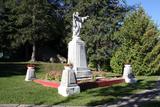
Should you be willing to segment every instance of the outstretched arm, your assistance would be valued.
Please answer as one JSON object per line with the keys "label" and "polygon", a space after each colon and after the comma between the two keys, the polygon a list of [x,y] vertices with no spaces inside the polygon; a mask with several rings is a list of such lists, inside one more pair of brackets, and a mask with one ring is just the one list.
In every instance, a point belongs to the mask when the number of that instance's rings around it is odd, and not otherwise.
{"label": "outstretched arm", "polygon": [[81,17],[83,23],[84,21],[85,20],[90,16],[84,16],[86,17]]}

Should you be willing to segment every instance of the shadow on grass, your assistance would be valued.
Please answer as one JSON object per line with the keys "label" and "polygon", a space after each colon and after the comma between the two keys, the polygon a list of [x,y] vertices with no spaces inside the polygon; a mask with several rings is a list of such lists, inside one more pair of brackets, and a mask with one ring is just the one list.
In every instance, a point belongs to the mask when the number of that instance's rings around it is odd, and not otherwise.
{"label": "shadow on grass", "polygon": [[[133,105],[134,107],[135,104],[141,107],[147,107],[145,106],[150,107],[158,107],[158,106],[160,103],[160,101],[155,100],[155,97],[158,96],[159,96],[160,90],[152,90],[154,91],[147,92],[140,94],[136,94],[131,96],[130,99],[124,102],[128,102],[125,104],[125,106],[127,106]],[[128,101],[132,99],[136,100],[132,102],[130,101]],[[123,107],[124,105],[122,106],[120,107]]]}
{"label": "shadow on grass", "polygon": [[[135,94],[135,91],[138,91],[154,89],[156,86],[156,82],[158,81],[150,80],[139,80],[137,83],[133,84],[127,84],[123,83],[121,84],[115,85],[108,87],[99,88],[89,89],[82,92],[81,94],[72,96],[64,99],[64,100],[53,104],[56,105],[62,104],[72,103],[72,106],[76,105],[76,101],[77,101],[81,104],[80,105],[90,106],[103,105],[101,106],[104,107],[110,105],[119,103],[119,101],[122,102],[128,102],[124,105],[118,107],[134,107],[131,105],[137,104],[140,106],[147,105],[148,103],[152,106],[148,101],[149,100],[155,99],[155,96],[159,96],[158,95],[160,92],[160,90],[156,91],[149,92],[141,94]],[[152,101],[153,104],[158,105],[160,102],[158,101]],[[135,99],[135,101],[133,102],[129,102],[130,98],[131,99]],[[143,101],[144,97],[145,98],[149,99],[146,101]],[[124,97],[128,97],[129,99],[123,99]],[[88,101],[87,103],[88,99],[90,99],[89,102]]]}
{"label": "shadow on grass", "polygon": [[[116,103],[115,104],[119,102],[124,102],[127,104],[122,106],[129,107],[133,107],[130,105],[134,105],[136,103],[139,105],[141,105],[141,103],[145,104],[145,102],[138,102],[141,100],[145,98],[149,99],[147,100],[147,101],[155,98],[160,92],[160,90],[151,92],[147,92],[143,94],[134,94],[134,91],[137,90],[145,90],[154,89],[156,86],[156,82],[158,81],[147,81],[141,80],[136,83],[134,84],[129,84],[113,86],[110,87],[102,88],[97,91],[94,90],[89,92],[89,94],[95,93],[97,93],[93,95],[96,96],[112,96],[116,99],[115,100],[113,99],[114,101],[111,101]],[[107,100],[96,101],[92,101],[86,105],[91,106],[106,104],[108,102],[112,102],[110,101],[112,100],[110,99],[105,99]],[[127,100],[126,99],[121,99],[122,97],[126,97],[131,96],[131,98],[127,99]],[[131,99],[135,99],[135,101],[131,103],[127,101]],[[159,104],[160,102],[156,102]]]}
{"label": "shadow on grass", "polygon": [[[0,77],[6,77],[13,76],[18,75],[16,76],[21,75],[25,75],[27,70],[27,69],[26,65],[28,64],[0,64]],[[38,67],[37,66],[36,71],[39,71],[40,67]]]}
{"label": "shadow on grass", "polygon": [[160,101],[151,101],[147,102],[141,102],[141,104],[137,104],[140,106],[138,107],[160,107]]}
{"label": "shadow on grass", "polygon": [[[70,96],[66,98],[65,99],[65,100],[58,102],[57,102],[51,105],[61,105],[65,106],[66,104],[67,103],[72,101],[74,99],[78,99],[76,98],[80,99],[78,98],[82,99],[82,96],[76,95],[72,95],[74,96]],[[74,104],[71,105],[74,106]]]}
{"label": "shadow on grass", "polygon": [[6,77],[16,75],[25,75],[26,71],[26,68],[24,64],[0,64],[0,77]]}

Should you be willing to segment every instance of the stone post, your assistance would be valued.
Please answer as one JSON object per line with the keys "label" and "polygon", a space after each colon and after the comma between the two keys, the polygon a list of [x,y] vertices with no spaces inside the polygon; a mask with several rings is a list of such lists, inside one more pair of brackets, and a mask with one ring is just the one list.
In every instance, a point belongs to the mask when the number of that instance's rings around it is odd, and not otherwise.
{"label": "stone post", "polygon": [[58,88],[58,93],[63,96],[66,97],[71,95],[80,93],[80,87],[77,85],[76,78],[74,71],[72,68],[72,66],[64,66],[64,69],[62,75],[60,86]]}
{"label": "stone post", "polygon": [[126,64],[124,67],[123,74],[123,78],[124,78],[126,83],[133,83],[137,82],[137,80],[132,72],[132,68],[130,64]]}
{"label": "stone post", "polygon": [[33,67],[29,66],[27,68],[26,78],[25,76],[25,81],[31,81],[36,78],[35,71],[35,67],[31,66]]}

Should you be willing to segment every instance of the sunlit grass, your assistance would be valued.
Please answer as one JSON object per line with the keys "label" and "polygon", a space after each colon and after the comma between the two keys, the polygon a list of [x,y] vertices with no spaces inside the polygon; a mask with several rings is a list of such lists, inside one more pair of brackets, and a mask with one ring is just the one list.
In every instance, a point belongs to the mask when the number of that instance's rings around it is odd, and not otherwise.
{"label": "sunlit grass", "polygon": [[[57,89],[50,88],[48,87],[44,87],[36,83],[32,82],[28,82],[24,81],[26,72],[26,63],[17,63],[19,64],[13,63],[15,64],[0,64],[0,103],[2,104],[6,104],[10,103],[15,104],[38,104],[67,105],[84,106],[82,105],[92,106],[102,104],[106,104],[104,103],[115,101],[123,97],[124,96],[130,95],[142,92],[147,89],[151,89],[156,87],[156,83],[158,76],[143,76],[137,77],[138,79],[138,83],[134,84],[129,84],[123,83],[115,85],[108,87],[89,89],[81,92],[80,94],[76,95],[66,98],[59,95]],[[43,78],[45,75],[47,71],[54,70],[59,70],[59,71],[63,69],[63,65],[59,64],[51,64],[47,63],[41,64],[37,63],[36,66],[36,74],[37,78]],[[108,72],[108,77],[116,76],[118,74],[113,74]]]}

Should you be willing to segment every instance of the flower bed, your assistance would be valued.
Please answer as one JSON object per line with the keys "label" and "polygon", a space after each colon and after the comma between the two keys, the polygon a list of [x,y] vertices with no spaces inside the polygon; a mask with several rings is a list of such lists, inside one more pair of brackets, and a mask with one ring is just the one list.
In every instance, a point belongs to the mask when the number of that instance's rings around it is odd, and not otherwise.
{"label": "flower bed", "polygon": [[46,81],[47,80],[51,80],[60,81],[61,80],[62,72],[60,71],[52,71],[48,72],[45,76]]}

